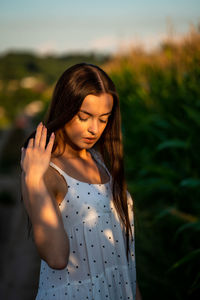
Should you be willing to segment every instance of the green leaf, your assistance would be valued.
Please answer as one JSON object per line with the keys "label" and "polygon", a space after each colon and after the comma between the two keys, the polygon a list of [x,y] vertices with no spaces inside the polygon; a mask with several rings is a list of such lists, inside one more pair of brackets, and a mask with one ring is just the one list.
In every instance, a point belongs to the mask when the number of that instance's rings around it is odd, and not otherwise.
{"label": "green leaf", "polygon": [[176,232],[174,238],[178,238],[176,237],[183,231],[187,229],[191,229],[196,231],[200,231],[200,222],[191,222],[193,223],[188,223],[181,226],[179,228]]}
{"label": "green leaf", "polygon": [[185,187],[195,187],[200,186],[200,179],[192,178],[188,178],[186,179],[185,179],[180,182],[180,186]]}
{"label": "green leaf", "polygon": [[155,221],[156,221],[163,218],[164,217],[168,215],[171,215],[172,211],[173,210],[176,208],[172,207],[168,207],[168,208],[163,210],[155,216]]}
{"label": "green leaf", "polygon": [[185,105],[182,105],[183,108],[187,114],[189,118],[193,120],[197,125],[200,125],[200,113],[197,111],[199,110],[193,109],[192,108]]}
{"label": "green leaf", "polygon": [[181,266],[190,261],[194,259],[196,259],[196,257],[200,256],[200,249],[196,249],[185,256],[172,265],[167,271],[167,273],[168,273],[175,270],[176,269]]}
{"label": "green leaf", "polygon": [[188,148],[188,143],[186,141],[178,140],[180,139],[175,139],[173,140],[168,140],[159,144],[156,149],[158,151],[168,148],[181,148],[185,149]]}
{"label": "green leaf", "polygon": [[186,213],[183,212],[179,210],[174,207],[169,207],[163,210],[158,214],[155,217],[155,222],[160,219],[168,215],[172,216],[179,219],[183,220],[187,222],[197,222],[198,219],[194,216],[190,214]]}

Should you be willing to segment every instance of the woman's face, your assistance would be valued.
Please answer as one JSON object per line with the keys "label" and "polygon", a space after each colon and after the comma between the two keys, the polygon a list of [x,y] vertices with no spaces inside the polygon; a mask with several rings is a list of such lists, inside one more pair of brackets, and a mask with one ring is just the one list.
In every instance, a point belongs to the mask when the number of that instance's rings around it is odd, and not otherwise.
{"label": "woman's face", "polygon": [[101,136],[108,122],[108,119],[111,114],[112,109],[113,105],[113,96],[107,93],[102,94],[97,96],[91,94],[86,96],[82,104],[78,113],[74,116],[72,120],[65,125],[65,130],[69,139],[70,143],[80,149],[86,148],[91,148],[97,141]]}

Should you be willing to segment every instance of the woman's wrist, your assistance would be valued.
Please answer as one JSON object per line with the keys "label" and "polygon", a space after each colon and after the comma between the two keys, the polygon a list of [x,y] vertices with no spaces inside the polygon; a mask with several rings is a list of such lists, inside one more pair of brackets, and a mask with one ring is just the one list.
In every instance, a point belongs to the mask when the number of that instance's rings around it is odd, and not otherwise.
{"label": "woman's wrist", "polygon": [[41,185],[43,181],[43,176],[39,176],[35,174],[29,173],[28,173],[24,175],[26,185],[28,186],[26,187],[33,188],[39,188]]}

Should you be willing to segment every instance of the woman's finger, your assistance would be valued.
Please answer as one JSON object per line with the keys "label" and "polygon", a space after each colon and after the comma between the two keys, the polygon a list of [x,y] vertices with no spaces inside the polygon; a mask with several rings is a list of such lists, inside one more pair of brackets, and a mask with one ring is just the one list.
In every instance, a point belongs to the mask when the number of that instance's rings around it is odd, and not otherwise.
{"label": "woman's finger", "polygon": [[42,131],[43,127],[43,125],[41,121],[37,127],[35,137],[34,146],[39,147],[41,136]]}
{"label": "woman's finger", "polygon": [[34,139],[32,138],[30,139],[29,140],[27,147],[28,148],[32,148],[34,144]]}
{"label": "woman's finger", "polygon": [[25,154],[25,148],[23,146],[21,149],[21,161],[23,161]]}
{"label": "woman's finger", "polygon": [[52,133],[49,140],[48,144],[46,148],[47,153],[50,155],[52,150],[55,138],[55,135],[52,131]]}
{"label": "woman's finger", "polygon": [[46,139],[47,133],[47,129],[44,125],[42,131],[41,136],[41,137],[39,146],[44,149],[46,145]]}
{"label": "woman's finger", "polygon": [[20,162],[22,168],[23,159],[24,160],[25,153],[25,149],[23,146],[21,149],[21,161]]}

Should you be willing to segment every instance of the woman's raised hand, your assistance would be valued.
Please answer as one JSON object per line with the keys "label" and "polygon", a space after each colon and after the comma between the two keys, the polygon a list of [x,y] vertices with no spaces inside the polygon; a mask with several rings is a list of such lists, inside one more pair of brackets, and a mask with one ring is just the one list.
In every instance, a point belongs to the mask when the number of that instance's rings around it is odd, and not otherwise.
{"label": "woman's raised hand", "polygon": [[35,179],[40,180],[48,169],[51,156],[52,147],[53,147],[55,136],[53,132],[51,135],[48,143],[46,147],[47,129],[42,123],[40,123],[37,128],[35,136],[35,138],[31,138],[26,149],[22,148],[21,161],[21,165],[23,172],[24,170],[25,175],[34,180]]}

